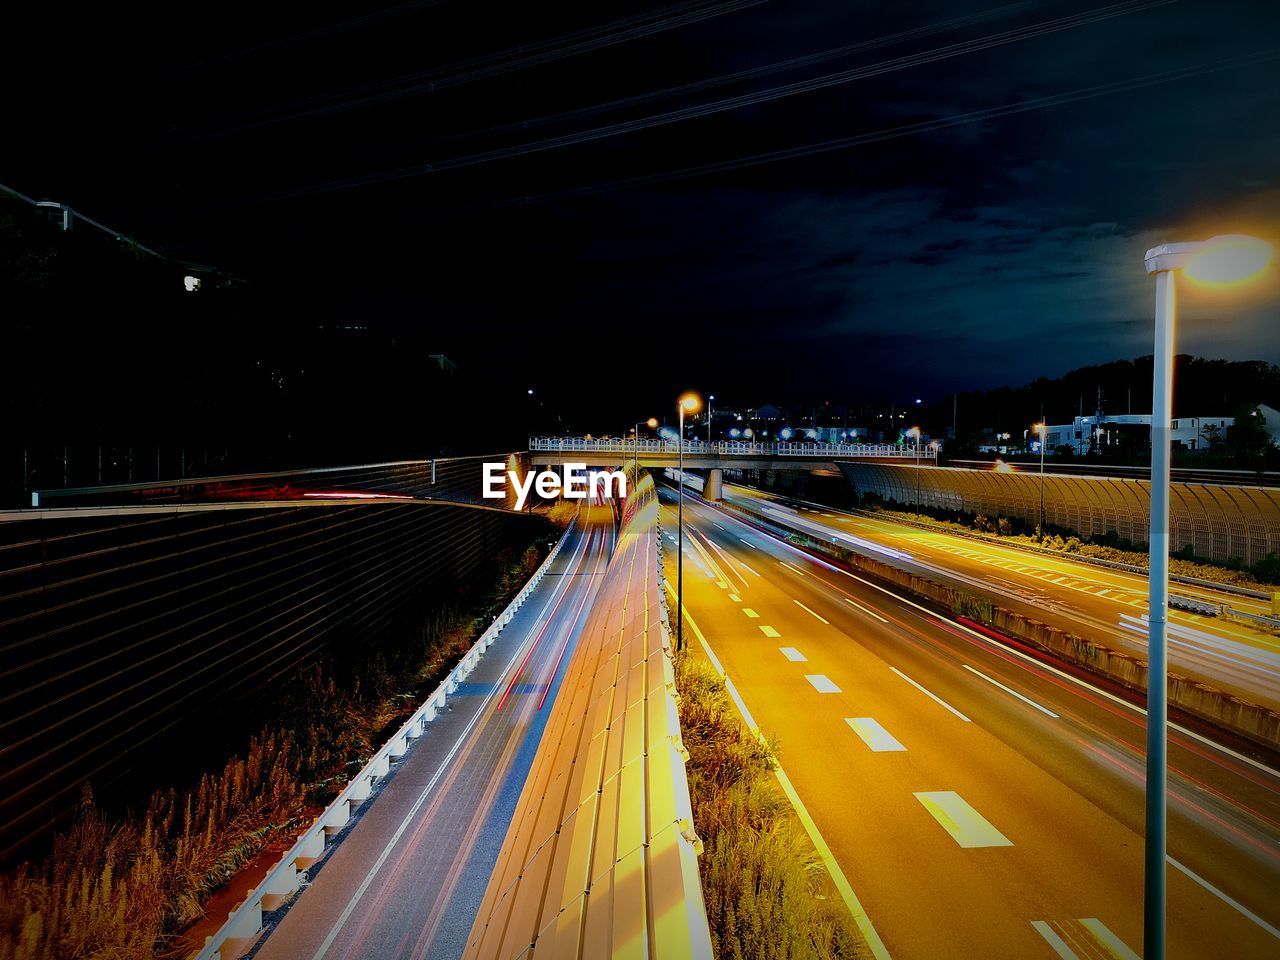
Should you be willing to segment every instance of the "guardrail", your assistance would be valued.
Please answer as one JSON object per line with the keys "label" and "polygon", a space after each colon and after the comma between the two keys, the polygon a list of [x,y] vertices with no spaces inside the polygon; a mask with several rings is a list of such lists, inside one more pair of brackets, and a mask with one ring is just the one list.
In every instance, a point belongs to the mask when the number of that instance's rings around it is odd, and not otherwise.
{"label": "guardrail", "polygon": [[[683,445],[685,456],[707,455],[834,458],[853,457],[889,458],[916,461],[936,461],[937,450],[925,445],[919,448],[908,445],[795,442],[762,443],[735,441],[712,442],[688,440]],[[588,452],[605,453],[676,456],[678,451],[677,442],[651,439],[636,441],[548,437],[530,437],[528,449],[532,452]]]}
{"label": "guardrail", "polygon": [[469,650],[432,693],[350,781],[252,891],[228,915],[227,920],[193,956],[191,960],[234,960],[254,945],[263,928],[263,913],[277,908],[298,889],[300,871],[308,868],[324,855],[327,837],[340,833],[360,805],[369,798],[375,785],[389,774],[392,762],[406,754],[410,743],[425,734],[427,726],[445,707],[447,698],[472,671],[481,657],[540,583],[559,553],[575,523],[574,518],[543,562],[505,609],[473,644]]}
{"label": "guardrail", "polygon": [[679,721],[658,546],[657,499],[650,476],[634,482],[624,507],[617,545],[566,673],[463,954],[464,960],[515,960],[526,957],[623,956],[661,960],[711,960],[711,945],[697,863],[701,845],[694,831]]}

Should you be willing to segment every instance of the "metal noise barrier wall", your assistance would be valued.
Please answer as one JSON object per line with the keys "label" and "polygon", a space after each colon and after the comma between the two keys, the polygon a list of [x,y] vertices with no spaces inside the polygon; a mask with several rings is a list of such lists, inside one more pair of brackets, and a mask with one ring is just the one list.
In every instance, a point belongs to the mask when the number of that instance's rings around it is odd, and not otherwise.
{"label": "metal noise barrier wall", "polygon": [[[905,506],[918,503],[930,508],[1017,518],[1033,524],[1039,519],[1040,474],[1026,470],[1007,472],[963,468],[841,462],[840,468],[860,496],[870,493]],[[1280,553],[1280,489],[1176,482],[1171,485],[1171,549],[1178,550],[1191,545],[1198,556],[1223,562],[1236,558],[1252,565],[1272,553]],[[1119,536],[1140,543],[1148,540],[1149,514],[1149,482],[1142,480],[1046,473],[1043,481],[1046,525],[1069,529],[1089,537],[1115,531]]]}
{"label": "metal noise barrier wall", "polygon": [[77,488],[43,490],[33,493],[33,507],[120,506],[134,504],[216,503],[340,499],[344,493],[354,498],[407,498],[454,502],[509,509],[515,509],[515,499],[509,488],[505,500],[482,498],[482,465],[486,462],[501,462],[522,476],[528,471],[528,454],[518,452],[479,456],[443,458],[194,478]]}
{"label": "metal noise barrier wall", "polygon": [[617,547],[555,702],[464,953],[465,960],[512,960],[519,957],[560,958],[648,957],[710,960],[711,947],[697,864],[701,844],[694,832],[676,703],[670,641],[661,595],[656,496],[651,478],[642,475],[624,506]]}
{"label": "metal noise barrier wall", "polygon": [[447,699],[470,674],[477,663],[540,583],[559,553],[572,527],[571,523],[539,568],[503,612],[475,642],[467,653],[429,696],[346,785],[339,794],[311,824],[259,883],[229,914],[222,927],[207,940],[192,960],[234,960],[252,947],[263,929],[263,913],[277,908],[297,891],[301,881],[300,872],[314,864],[325,852],[327,838],[339,832],[365,800],[369,798],[375,785],[390,773],[392,762],[406,754],[410,742],[427,733],[431,722],[446,705]]}
{"label": "metal noise barrier wall", "polygon": [[506,525],[524,522],[501,512],[399,501],[294,504],[278,503],[200,506],[138,506],[120,510],[78,509],[36,511],[0,522],[0,856],[10,859],[73,810],[85,782],[99,789],[125,777],[137,777],[144,790],[164,779],[167,751],[184,749],[186,730],[201,737],[219,711],[250,696],[272,696],[282,681],[338,643],[370,643],[411,600],[454,589],[496,551]]}

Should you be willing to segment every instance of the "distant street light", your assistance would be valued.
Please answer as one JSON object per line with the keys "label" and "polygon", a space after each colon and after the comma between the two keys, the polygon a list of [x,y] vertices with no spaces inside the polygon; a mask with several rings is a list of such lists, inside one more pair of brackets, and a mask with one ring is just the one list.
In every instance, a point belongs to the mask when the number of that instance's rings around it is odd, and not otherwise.
{"label": "distant street light", "polygon": [[683,491],[684,485],[683,462],[684,420],[686,412],[693,414],[701,408],[701,401],[697,394],[687,393],[678,399],[679,428],[678,451],[678,531],[677,570],[677,651],[683,651],[683,578],[682,574],[683,560]]}
{"label": "distant street light", "polygon": [[1271,260],[1271,246],[1260,239],[1239,235],[1222,235],[1200,242],[1163,244],[1146,251],[1145,271],[1156,276],[1154,377],[1151,434],[1150,524],[1149,533],[1149,580],[1144,898],[1144,931],[1143,954],[1146,960],[1164,960],[1166,953],[1167,701],[1168,663],[1167,643],[1170,475],[1175,306],[1175,271],[1182,270],[1188,277],[1214,287],[1239,283],[1261,272]]}
{"label": "distant street light", "polygon": [[1033,431],[1040,435],[1040,470],[1039,493],[1040,504],[1039,509],[1038,538],[1043,541],[1044,534],[1045,509],[1044,494],[1044,482],[1045,450],[1047,443],[1047,424],[1043,421],[1033,425]]}
{"label": "distant street light", "polygon": [[708,444],[712,444],[712,402],[716,400],[715,395],[708,395],[707,416],[707,440]]}
{"label": "distant street light", "polygon": [[[642,424],[638,422],[635,426],[634,431],[634,448],[635,454],[634,465],[635,475],[638,476],[638,470],[639,430]],[[658,422],[656,418],[651,417],[643,423],[652,430],[658,426]]]}

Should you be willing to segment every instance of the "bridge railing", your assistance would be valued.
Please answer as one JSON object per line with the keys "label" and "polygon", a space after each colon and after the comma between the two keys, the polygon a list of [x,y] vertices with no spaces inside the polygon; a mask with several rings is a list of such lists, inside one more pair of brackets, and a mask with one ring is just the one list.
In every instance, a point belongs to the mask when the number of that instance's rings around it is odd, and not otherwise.
{"label": "bridge railing", "polygon": [[[936,461],[936,449],[923,445],[918,449],[912,445],[827,443],[809,441],[799,442],[705,441],[688,440],[683,444],[686,456],[704,456],[749,457],[753,456],[830,458],[885,458],[928,461]],[[574,452],[653,456],[677,456],[678,449],[676,441],[643,439],[638,442],[621,439],[592,439],[572,437],[530,437],[529,448],[531,452]]]}
{"label": "bridge railing", "polygon": [[263,931],[263,915],[294,895],[301,883],[300,874],[324,855],[328,839],[341,831],[380,781],[390,773],[393,763],[405,754],[410,743],[426,733],[431,722],[445,709],[447,698],[456,691],[546,575],[568,537],[572,522],[530,579],[431,694],[345,786],[247,896],[229,912],[227,920],[190,960],[234,960],[252,947]]}

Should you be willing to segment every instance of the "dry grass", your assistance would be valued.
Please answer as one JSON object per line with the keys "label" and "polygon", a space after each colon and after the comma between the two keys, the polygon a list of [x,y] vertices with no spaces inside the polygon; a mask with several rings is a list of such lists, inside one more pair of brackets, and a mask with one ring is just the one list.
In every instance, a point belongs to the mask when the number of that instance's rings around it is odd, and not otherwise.
{"label": "dry grass", "polygon": [[677,660],[676,672],[682,737],[690,756],[687,769],[695,824],[705,848],[699,864],[715,955],[722,960],[789,960],[803,958],[834,960],[868,956],[863,940],[773,774],[777,745],[763,743],[747,730],[734,712],[721,677],[703,660],[686,654]]}
{"label": "dry grass", "polygon": [[509,553],[495,558],[494,587],[477,602],[456,604],[397,632],[359,661],[313,667],[295,680],[281,699],[279,710],[239,754],[186,789],[170,788],[153,793],[140,812],[113,817],[99,809],[87,789],[75,825],[56,838],[48,857],[0,877],[0,960],[171,960],[187,953],[175,931],[203,914],[202,903],[273,840],[309,821],[366,760],[383,738],[448,671],[541,561],[541,551],[532,545],[518,558]]}

